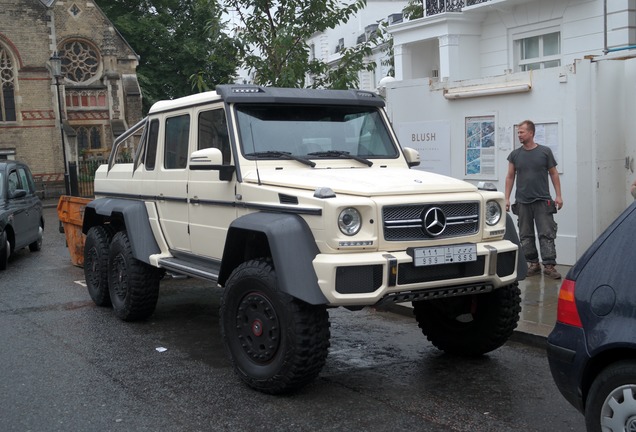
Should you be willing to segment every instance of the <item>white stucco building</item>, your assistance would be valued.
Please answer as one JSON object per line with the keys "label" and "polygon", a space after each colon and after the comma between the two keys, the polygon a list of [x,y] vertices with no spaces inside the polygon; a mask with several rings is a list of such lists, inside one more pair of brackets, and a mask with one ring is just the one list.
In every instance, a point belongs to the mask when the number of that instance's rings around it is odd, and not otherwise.
{"label": "white stucco building", "polygon": [[630,132],[636,113],[636,14],[636,0],[424,0],[424,18],[395,24],[389,27],[394,39],[395,80],[386,84],[387,110],[403,146],[415,147],[421,152],[423,168],[471,181],[487,180],[504,189],[508,153],[518,144],[514,127],[524,119],[531,119],[538,125],[536,142],[551,146],[559,163],[564,207],[555,217],[559,227],[556,244],[559,264],[572,264],[632,199],[628,188],[635,177],[636,141]]}

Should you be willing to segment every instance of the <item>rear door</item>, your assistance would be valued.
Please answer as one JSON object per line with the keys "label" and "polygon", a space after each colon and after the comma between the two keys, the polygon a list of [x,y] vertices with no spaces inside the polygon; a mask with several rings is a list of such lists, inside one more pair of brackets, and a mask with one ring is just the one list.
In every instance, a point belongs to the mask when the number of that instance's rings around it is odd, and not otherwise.
{"label": "rear door", "polygon": [[20,249],[26,245],[25,240],[28,236],[28,207],[25,197],[19,198],[14,196],[18,190],[22,189],[21,182],[17,167],[14,166],[9,169],[7,178],[8,192],[7,199],[11,222],[15,235],[15,249]]}
{"label": "rear door", "polygon": [[191,131],[190,130],[191,121],[189,112],[166,114],[162,129],[163,140],[159,139],[160,147],[157,160],[157,166],[154,171],[155,177],[152,187],[156,199],[159,221],[169,247],[174,250],[190,251],[190,234],[188,228],[188,197],[187,186],[188,176],[187,163],[191,149],[189,148]]}
{"label": "rear door", "polygon": [[31,174],[27,167],[23,166],[19,166],[17,171],[20,182],[20,188],[27,191],[27,195],[20,199],[20,205],[24,207],[25,211],[25,232],[23,240],[25,245],[32,243],[38,239],[41,215],[41,203],[35,192],[35,185]]}

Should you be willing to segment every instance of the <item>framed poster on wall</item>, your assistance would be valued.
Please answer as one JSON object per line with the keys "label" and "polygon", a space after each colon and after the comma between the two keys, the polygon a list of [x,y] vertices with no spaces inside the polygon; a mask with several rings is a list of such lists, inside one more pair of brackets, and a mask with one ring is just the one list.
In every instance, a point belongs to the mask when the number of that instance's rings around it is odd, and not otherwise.
{"label": "framed poster on wall", "polygon": [[496,123],[494,114],[485,116],[465,117],[465,177],[488,180],[497,180],[496,163]]}

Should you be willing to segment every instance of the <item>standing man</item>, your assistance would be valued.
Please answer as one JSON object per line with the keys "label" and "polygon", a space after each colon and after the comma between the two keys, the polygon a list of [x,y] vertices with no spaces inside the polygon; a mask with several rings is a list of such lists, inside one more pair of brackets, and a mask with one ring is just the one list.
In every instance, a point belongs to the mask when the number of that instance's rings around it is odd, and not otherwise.
{"label": "standing man", "polygon": [[[509,165],[505,185],[506,212],[510,209],[510,197],[516,176],[518,178],[515,197],[515,203],[512,207],[513,213],[518,216],[519,233],[523,251],[528,265],[527,277],[542,273],[535,241],[535,223],[537,228],[541,257],[544,265],[543,274],[553,279],[558,279],[562,277],[555,268],[556,260],[556,251],[554,242],[557,232],[557,225],[552,215],[563,207],[559,174],[556,167],[557,163],[550,148],[534,142],[535,126],[531,120],[524,120],[518,127],[517,135],[522,147],[513,150],[508,157]],[[548,176],[551,180],[556,194],[555,200],[551,199]]]}

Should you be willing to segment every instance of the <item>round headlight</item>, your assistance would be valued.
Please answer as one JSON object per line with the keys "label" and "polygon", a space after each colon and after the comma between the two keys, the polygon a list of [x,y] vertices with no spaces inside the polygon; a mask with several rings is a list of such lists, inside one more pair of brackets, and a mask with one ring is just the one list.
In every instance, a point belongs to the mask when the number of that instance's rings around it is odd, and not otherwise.
{"label": "round headlight", "polygon": [[500,221],[502,213],[501,207],[497,201],[488,201],[486,204],[486,223],[491,226],[496,224]]}
{"label": "round headlight", "polygon": [[338,224],[339,228],[343,234],[350,236],[357,234],[360,230],[362,220],[359,211],[354,208],[345,208],[340,214],[338,220]]}

